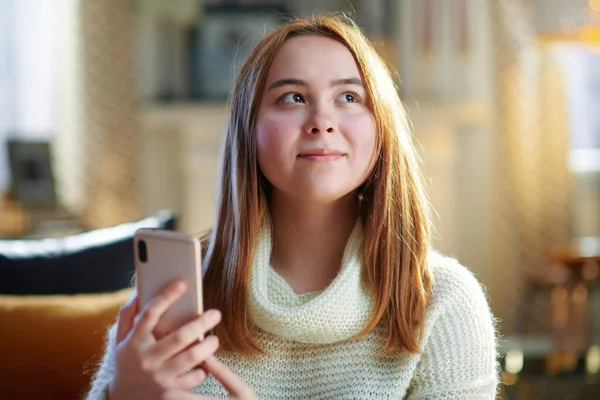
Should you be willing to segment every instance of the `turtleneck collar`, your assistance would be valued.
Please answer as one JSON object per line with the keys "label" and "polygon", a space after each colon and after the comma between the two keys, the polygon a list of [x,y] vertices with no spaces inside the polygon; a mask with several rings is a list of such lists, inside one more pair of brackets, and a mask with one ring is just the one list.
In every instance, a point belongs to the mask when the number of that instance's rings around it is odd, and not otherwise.
{"label": "turtleneck collar", "polygon": [[370,319],[374,305],[373,299],[361,282],[361,274],[360,251],[363,238],[362,227],[359,221],[352,232],[345,249],[340,272],[331,284],[323,292],[297,295],[290,286],[270,265],[272,246],[272,233],[267,223],[261,228],[253,262],[250,285],[249,310],[252,321],[262,330],[283,338],[307,344],[328,344],[349,339],[357,335],[367,324]]}

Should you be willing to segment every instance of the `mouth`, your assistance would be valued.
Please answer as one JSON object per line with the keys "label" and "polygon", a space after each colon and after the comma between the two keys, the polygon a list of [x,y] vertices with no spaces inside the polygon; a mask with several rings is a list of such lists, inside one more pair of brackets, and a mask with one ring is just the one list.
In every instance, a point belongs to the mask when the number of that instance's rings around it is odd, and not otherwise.
{"label": "mouth", "polygon": [[339,151],[331,149],[319,148],[315,148],[299,153],[297,157],[301,159],[312,161],[334,161],[346,156],[346,153]]}

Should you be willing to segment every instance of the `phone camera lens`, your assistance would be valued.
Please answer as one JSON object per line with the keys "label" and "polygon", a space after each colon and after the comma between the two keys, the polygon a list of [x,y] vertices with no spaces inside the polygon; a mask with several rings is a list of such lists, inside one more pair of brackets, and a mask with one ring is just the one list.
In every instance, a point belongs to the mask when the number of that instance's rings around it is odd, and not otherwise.
{"label": "phone camera lens", "polygon": [[146,262],[147,260],[147,246],[145,241],[143,240],[139,240],[138,243],[138,256],[141,262]]}

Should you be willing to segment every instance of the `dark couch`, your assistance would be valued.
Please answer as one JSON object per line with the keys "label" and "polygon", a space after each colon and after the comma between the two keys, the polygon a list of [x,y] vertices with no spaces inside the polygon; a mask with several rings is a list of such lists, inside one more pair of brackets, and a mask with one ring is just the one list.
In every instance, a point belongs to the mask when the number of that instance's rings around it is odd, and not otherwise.
{"label": "dark couch", "polygon": [[144,227],[174,230],[176,226],[176,215],[169,211],[161,211],[155,215],[136,222],[126,223],[111,227],[59,238],[11,240],[0,240],[0,294],[38,295],[92,293],[103,293],[116,291],[131,286],[131,280],[134,272],[133,255],[133,234],[139,228]]}

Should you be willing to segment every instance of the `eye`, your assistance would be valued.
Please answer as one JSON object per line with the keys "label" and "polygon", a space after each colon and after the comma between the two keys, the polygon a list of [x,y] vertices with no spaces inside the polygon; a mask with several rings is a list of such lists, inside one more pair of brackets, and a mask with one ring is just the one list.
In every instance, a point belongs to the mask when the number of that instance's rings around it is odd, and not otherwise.
{"label": "eye", "polygon": [[305,102],[304,98],[301,94],[297,93],[287,93],[280,98],[279,102],[284,103],[303,103]]}
{"label": "eye", "polygon": [[337,101],[341,103],[355,103],[359,102],[360,98],[360,97],[357,93],[353,92],[345,92],[338,97]]}

